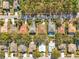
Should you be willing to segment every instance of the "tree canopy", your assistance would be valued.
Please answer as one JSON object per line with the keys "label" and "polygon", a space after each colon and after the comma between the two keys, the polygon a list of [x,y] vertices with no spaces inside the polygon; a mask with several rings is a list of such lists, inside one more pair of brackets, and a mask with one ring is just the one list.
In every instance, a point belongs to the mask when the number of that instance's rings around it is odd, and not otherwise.
{"label": "tree canopy", "polygon": [[78,11],[77,7],[78,8],[77,4],[78,6],[78,1],[76,0],[21,0],[20,3],[21,11],[25,13],[53,13],[57,14],[66,13],[73,13]]}

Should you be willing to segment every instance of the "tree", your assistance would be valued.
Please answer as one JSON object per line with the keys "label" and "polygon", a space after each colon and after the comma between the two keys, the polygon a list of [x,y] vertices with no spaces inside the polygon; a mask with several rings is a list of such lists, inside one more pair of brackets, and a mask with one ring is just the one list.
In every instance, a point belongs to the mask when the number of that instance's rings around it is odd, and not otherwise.
{"label": "tree", "polygon": [[13,5],[14,0],[9,0],[11,6],[12,5]]}
{"label": "tree", "polygon": [[56,48],[52,50],[52,53],[51,58],[54,59],[58,59],[60,57],[60,53],[57,48]]}
{"label": "tree", "polygon": [[30,36],[29,36],[25,34],[23,35],[21,35],[21,39],[20,43],[24,43],[27,47],[29,47],[29,43],[32,41]]}
{"label": "tree", "polygon": [[[23,13],[27,13],[25,12],[29,9],[27,8],[30,6],[26,4],[26,0],[21,0],[20,3],[21,1],[20,6],[21,10]],[[27,3],[29,4],[29,2]]]}
{"label": "tree", "polygon": [[78,0],[72,0],[72,7],[73,11],[72,9],[73,13],[74,14],[78,12],[78,6],[77,8],[78,2]]}
{"label": "tree", "polygon": [[64,11],[64,12],[68,13],[67,14],[72,12],[72,1],[70,0],[65,0],[63,5]]}
{"label": "tree", "polygon": [[35,9],[35,13],[39,13],[44,12],[45,8],[44,4],[40,2],[38,2],[37,4],[36,2]]}
{"label": "tree", "polygon": [[0,36],[0,41],[3,45],[4,42],[4,44],[8,42],[7,41],[11,38],[10,37],[8,33],[1,33]]}
{"label": "tree", "polygon": [[64,12],[65,13],[77,12],[77,3],[78,5],[77,0],[37,0],[39,1],[35,0],[21,0],[20,7],[21,5],[21,10],[25,13],[45,13],[43,12],[48,13],[50,13],[48,14],[53,13],[58,14],[59,13],[60,14]]}
{"label": "tree", "polygon": [[63,43],[62,34],[58,33],[55,35],[56,43],[57,46]]}

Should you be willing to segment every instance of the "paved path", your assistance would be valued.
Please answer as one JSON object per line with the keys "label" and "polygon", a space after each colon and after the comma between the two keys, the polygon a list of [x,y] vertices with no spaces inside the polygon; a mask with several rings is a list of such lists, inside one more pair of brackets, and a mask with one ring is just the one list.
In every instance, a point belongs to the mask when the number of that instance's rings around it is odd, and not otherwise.
{"label": "paved path", "polygon": [[58,58],[61,59],[79,59],[79,57],[72,58],[70,57],[66,57],[64,58]]}
{"label": "paved path", "polygon": [[9,18],[7,19],[16,18],[19,16],[13,15],[8,16],[4,15],[0,15],[0,19],[4,19]]}
{"label": "paved path", "polygon": [[[31,57],[20,58],[16,57],[14,57],[12,58],[10,57],[4,59],[35,59]],[[74,58],[68,57],[64,57],[66,58],[58,58],[61,59],[79,59],[79,57]],[[39,59],[50,59],[47,57],[39,57],[41,58],[36,58]]]}
{"label": "paved path", "polygon": [[10,57],[6,58],[3,59],[33,59],[35,58],[29,57],[20,58],[16,57]]}
{"label": "paved path", "polygon": [[38,58],[39,59],[49,59],[49,57],[43,57],[45,56]]}

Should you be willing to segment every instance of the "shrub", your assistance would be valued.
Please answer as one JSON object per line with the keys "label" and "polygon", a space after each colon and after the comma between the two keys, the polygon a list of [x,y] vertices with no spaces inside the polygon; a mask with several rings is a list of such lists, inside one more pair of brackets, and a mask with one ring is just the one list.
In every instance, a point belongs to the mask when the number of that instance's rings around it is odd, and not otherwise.
{"label": "shrub", "polygon": [[37,48],[33,53],[34,58],[39,58],[41,56],[39,51],[38,50]]}
{"label": "shrub", "polygon": [[52,50],[52,54],[51,55],[54,59],[58,59],[59,56],[60,58],[60,53],[57,48],[56,48]]}

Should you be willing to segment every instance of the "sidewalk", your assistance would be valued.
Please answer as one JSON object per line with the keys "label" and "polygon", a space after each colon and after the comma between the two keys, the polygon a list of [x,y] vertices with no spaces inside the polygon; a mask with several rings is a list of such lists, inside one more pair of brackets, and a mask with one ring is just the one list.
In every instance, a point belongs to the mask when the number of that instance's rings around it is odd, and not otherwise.
{"label": "sidewalk", "polygon": [[[24,57],[24,58],[12,57],[13,58],[10,57],[6,58],[3,59],[35,59],[31,57]],[[69,57],[61,58],[61,57],[57,59],[79,59],[79,57],[77,57],[73,58]],[[40,58],[36,58],[39,59],[49,59],[49,57],[38,57]]]}
{"label": "sidewalk", "polygon": [[70,57],[66,57],[64,58],[58,58],[61,59],[79,59],[79,57],[72,58]]}

